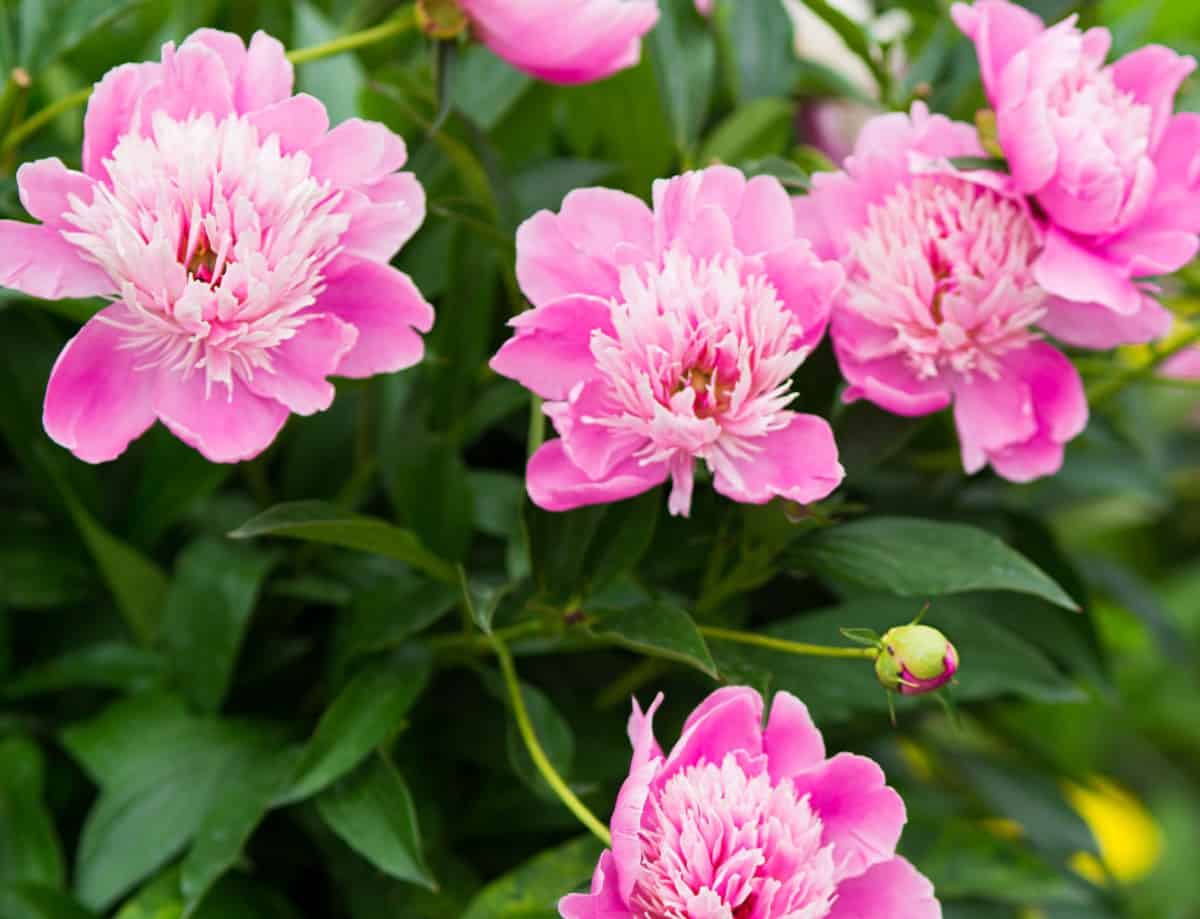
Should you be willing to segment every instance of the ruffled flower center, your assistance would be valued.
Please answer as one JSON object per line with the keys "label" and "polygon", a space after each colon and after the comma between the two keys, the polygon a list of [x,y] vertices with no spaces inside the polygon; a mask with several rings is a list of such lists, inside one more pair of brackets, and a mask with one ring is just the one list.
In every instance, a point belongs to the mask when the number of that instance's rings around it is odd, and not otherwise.
{"label": "ruffled flower center", "polygon": [[139,352],[143,368],[164,368],[184,378],[203,371],[210,395],[214,383],[224,384],[231,399],[235,377],[248,382],[256,372],[272,372],[272,349],[292,337],[313,314],[307,311],[324,288],[323,271],[334,256],[350,218],[335,211],[340,197],[328,184],[311,175],[311,161],[305,153],[282,154],[277,135],[261,139],[256,128],[244,118],[232,116],[218,122],[209,114],[179,122],[158,111],[147,134],[130,133],[121,138],[106,165],[111,184],[97,183],[93,200],[87,204],[74,195],[64,219],[76,229],[64,234],[110,274],[127,309],[123,318],[104,319],[125,332],[125,347]]}
{"label": "ruffled flower center", "polygon": [[641,827],[642,865],[629,903],[636,919],[821,919],[830,913],[836,890],[833,845],[822,845],[822,822],[810,807],[807,796],[798,796],[789,780],[773,785],[763,763],[731,752],[719,765],[707,761],[682,770],[649,796]]}
{"label": "ruffled flower center", "polygon": [[597,329],[591,337],[591,351],[608,386],[609,412],[582,421],[639,437],[646,443],[636,455],[642,464],[669,462],[674,483],[670,504],[673,514],[686,512],[691,496],[694,458],[704,459],[712,470],[740,481],[733,460],[757,453],[756,439],[789,423],[790,379],[808,352],[797,344],[802,332],[771,284],[763,275],[746,273],[738,259],[699,261],[672,249],[659,267],[623,270],[620,297],[612,303],[613,335]]}
{"label": "ruffled flower center", "polygon": [[924,379],[946,371],[999,375],[999,360],[1006,352],[1023,347],[1038,336],[1030,329],[1045,313],[1045,294],[1033,279],[1030,267],[1040,248],[1035,226],[1020,206],[991,190],[956,178],[920,177],[870,208],[868,222],[851,242],[853,261],[846,286],[849,309],[895,334],[879,345],[879,356],[898,353]]}

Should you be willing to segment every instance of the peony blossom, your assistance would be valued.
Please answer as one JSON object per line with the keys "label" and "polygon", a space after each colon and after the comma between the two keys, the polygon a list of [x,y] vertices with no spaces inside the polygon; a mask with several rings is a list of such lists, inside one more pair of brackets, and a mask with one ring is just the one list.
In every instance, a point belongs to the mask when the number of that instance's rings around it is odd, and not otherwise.
{"label": "peony blossom", "polygon": [[629,498],[671,478],[670,512],[686,516],[690,508],[696,459],[705,460],[717,492],[740,502],[763,503],[778,495],[804,504],[828,496],[843,477],[830,427],[823,419],[791,411],[791,377],[823,334],[834,293],[843,278],[840,266],[816,259],[808,241],[796,236],[788,195],[774,177],[750,179],[730,167],[717,167],[654,183],[654,211],[637,198],[609,189],[574,190],[558,213],[538,212],[518,230],[516,275],[534,308],[511,321],[516,331],[491,362],[492,369],[523,384],[548,401],[544,408],[561,437],[542,446],[529,463],[526,486],[535,504],[552,511]]}
{"label": "peony blossom", "polygon": [[957,173],[945,158],[983,155],[973,128],[932,114],[919,102],[911,113],[880,116],[867,125],[843,173],[817,174],[812,195],[795,200],[799,226],[808,230],[822,256],[842,259],[848,277],[833,315],[831,333],[841,369],[849,384],[845,401],[866,398],[889,411],[915,417],[953,405],[965,469],[974,473],[989,462],[998,474],[1018,482],[1054,473],[1062,463],[1063,445],[1082,431],[1089,417],[1081,381],[1071,361],[1039,335],[1052,304],[1032,268],[1042,249],[1042,233],[1020,198],[1005,191],[1005,177],[990,172]]}
{"label": "peony blossom", "polygon": [[87,108],[81,173],[52,158],[26,164],[17,172],[21,201],[40,224],[0,221],[0,283],[40,298],[103,296],[111,301],[65,347],[52,370],[45,399],[44,426],[49,436],[87,462],[111,461],[157,420],[212,461],[231,462],[252,458],[270,444],[291,412],[307,415],[328,408],[335,392],[327,376],[365,377],[418,363],[434,313],[408,277],[386,264],[424,219],[424,193],[413,175],[395,172],[406,161],[405,143],[382,125],[352,119],[330,131],[324,106],[312,96],[292,94],[293,72],[280,43],[260,31],[247,48],[238,36],[206,29],[163,49],[162,62],[118,66],[98,84]]}
{"label": "peony blossom", "polygon": [[1112,35],[1103,27],[1080,32],[1072,17],[1047,29],[1036,15],[1005,0],[981,0],[972,6],[957,4],[952,11],[956,23],[976,44],[985,89],[995,112],[999,143],[1018,191],[1033,197],[1048,223],[1044,248],[1033,269],[1036,280],[1055,298],[1042,326],[1067,343],[1087,347],[1106,347],[1158,338],[1170,328],[1170,315],[1149,296],[1147,278],[1175,271],[1194,258],[1200,242],[1200,115],[1173,114],[1174,96],[1196,62],[1161,46],[1147,46],[1105,66]]}
{"label": "peony blossom", "polygon": [[638,63],[641,52],[641,39],[657,22],[659,12],[656,0],[456,0],[469,19],[475,33],[491,51],[517,68],[543,80],[561,84],[577,84],[603,79]]}
{"label": "peony blossom", "polygon": [[644,716],[636,702],[628,728],[634,756],[611,819],[612,848],[601,856],[588,894],[570,894],[558,904],[563,919],[937,919],[942,913],[930,882],[894,851],[906,818],[904,804],[874,760],[846,753],[826,758],[823,740],[803,703],[787,692],[777,692],[764,730],[762,698],[752,688],[730,687],[715,691],[691,714],[675,747],[665,756],[653,736],[652,718],[662,699],[661,693]]}

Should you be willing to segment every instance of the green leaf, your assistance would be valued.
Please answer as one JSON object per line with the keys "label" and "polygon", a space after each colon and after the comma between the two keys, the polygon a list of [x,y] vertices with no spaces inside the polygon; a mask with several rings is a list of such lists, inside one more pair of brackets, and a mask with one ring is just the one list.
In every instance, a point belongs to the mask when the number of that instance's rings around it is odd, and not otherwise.
{"label": "green leaf", "polygon": [[446,437],[418,431],[410,431],[403,441],[402,447],[391,452],[391,459],[385,470],[385,478],[400,518],[410,527],[422,542],[442,558],[458,561],[464,560],[472,542],[473,496],[469,484],[466,467],[457,449]]}
{"label": "green leaf", "polygon": [[655,533],[663,503],[661,494],[656,488],[648,493],[608,506],[588,546],[583,564],[589,590],[598,590],[615,581],[637,566],[648,550]]}
{"label": "green leaf", "polygon": [[715,13],[722,37],[733,61],[736,92],[737,98],[743,103],[760,97],[786,95],[791,91],[799,69],[794,46],[792,23],[783,2],[743,2],[739,0],[722,0]]}
{"label": "green leaf", "polygon": [[214,539],[205,538],[192,544],[181,553],[167,597],[163,617],[162,638],[180,687],[193,703],[202,710],[215,711],[220,707],[228,688],[241,645],[263,583],[275,561],[274,557]]}
{"label": "green leaf", "polygon": [[228,535],[236,540],[268,536],[285,537],[355,549],[399,560],[450,584],[457,584],[457,573],[454,566],[428,551],[413,533],[377,519],[350,513],[323,502],[304,501],[277,505],[247,522]]}
{"label": "green leaf", "polygon": [[55,542],[43,541],[38,533],[29,527],[22,527],[19,542],[0,546],[0,604],[13,609],[45,609],[76,603],[85,598],[92,583],[91,571],[85,560],[77,558],[59,539]]}
{"label": "green leaf", "polygon": [[435,890],[437,885],[425,861],[412,797],[402,776],[381,757],[375,757],[336,785],[322,793],[315,801],[318,810],[328,826],[353,849],[382,871],[393,877]]}
{"label": "green leaf", "polygon": [[834,418],[835,439],[839,446],[839,459],[846,470],[848,478],[855,478],[871,470],[901,450],[925,424],[928,419],[906,417],[887,412],[862,399],[846,407]]}
{"label": "green leaf", "polygon": [[[56,464],[48,463],[44,466],[51,474],[86,545],[97,565],[130,629],[141,642],[148,643],[157,635],[163,600],[168,586],[167,578],[159,567],[131,546],[116,537],[99,524],[79,499],[65,477],[58,472]],[[45,452],[35,448],[35,452]]]}
{"label": "green leaf", "polygon": [[669,117],[676,149],[685,154],[693,150],[708,112],[715,80],[716,64],[716,50],[712,33],[695,9],[693,0],[663,0],[659,22],[646,38],[661,91],[661,95]]}
{"label": "green leaf", "polygon": [[1035,595],[1071,611],[1079,607],[1062,588],[1034,564],[988,532],[967,525],[914,518],[874,517],[814,532],[793,547],[788,561],[816,574],[905,597],[924,598],[980,590],[1001,590]]}
{"label": "green leaf", "polygon": [[0,696],[14,699],[84,687],[119,690],[133,693],[145,690],[159,684],[166,674],[166,663],[160,654],[122,642],[101,642],[68,651],[19,675],[0,686]]}
{"label": "green leaf", "polygon": [[164,426],[155,426],[145,436],[145,457],[138,480],[137,491],[129,503],[128,520],[124,529],[142,546],[154,546],[165,532],[192,508],[215,492],[232,474],[234,466],[209,462],[197,451],[176,438]]}
{"label": "green leaf", "polygon": [[511,586],[503,582],[492,582],[477,578],[468,578],[465,570],[460,567],[460,592],[463,603],[471,620],[484,633],[491,634],[493,618],[500,603]]}
{"label": "green leaf", "polygon": [[7,919],[96,919],[95,915],[82,907],[66,894],[44,886],[28,883],[9,885],[0,885],[0,914]]}
{"label": "green leaf", "polygon": [[[952,692],[955,698],[964,702],[1011,696],[1051,702],[1080,702],[1088,698],[1037,648],[1006,627],[980,615],[971,598],[948,598],[935,601],[923,621],[943,631],[959,651],[961,663]],[[722,674],[735,673],[743,683],[753,674],[770,675],[775,688],[787,690],[805,700],[818,722],[842,721],[860,712],[886,713],[888,700],[868,661],[858,662],[805,656],[731,643],[713,638],[708,644]],[[880,595],[790,618],[757,630],[764,634],[792,641],[843,646],[840,628],[868,628],[878,633],[912,620],[919,609],[919,602]],[[929,702],[904,697],[895,700],[901,709]]]}
{"label": "green leaf", "polygon": [[465,49],[457,55],[452,68],[454,72],[451,80],[453,101],[456,108],[484,131],[491,131],[517,103],[520,98],[534,85],[534,81],[527,75],[508,64],[481,44]]}
{"label": "green leaf", "polygon": [[705,141],[699,155],[699,163],[706,164],[714,161],[735,163],[743,159],[764,156],[785,147],[791,134],[795,103],[787,99],[767,97],[758,99],[736,109],[715,128]]}
{"label": "green leaf", "polygon": [[117,19],[145,4],[149,0],[24,0],[20,3],[21,19],[21,65],[31,72],[36,74],[63,54],[75,48],[91,35],[112,25]]}
{"label": "green leaf", "polygon": [[57,888],[63,885],[65,877],[64,861],[52,818],[43,801],[43,757],[37,746],[23,737],[13,736],[0,740],[0,885],[31,882]]}
{"label": "green leaf", "polygon": [[275,800],[285,790],[295,770],[300,750],[294,747],[278,748],[266,745],[254,755],[251,766],[238,774],[230,776],[212,810],[205,816],[196,833],[191,848],[181,866],[180,891],[187,903],[183,916],[194,915],[209,891],[224,874],[235,866],[245,845]]}
{"label": "green leaf", "polygon": [[611,638],[634,650],[688,664],[716,680],[717,669],[706,643],[691,617],[684,609],[664,601],[624,609],[595,611],[596,621],[591,628],[599,637]]}
{"label": "green leaf", "polygon": [[63,735],[64,744],[101,786],[99,798],[85,820],[77,854],[75,889],[82,903],[104,910],[141,881],[181,853],[238,778],[261,768],[264,757],[279,747],[279,739],[268,726],[192,717],[177,699],[161,696],[140,696],[112,705],[92,721],[69,728]]}
{"label": "green leaf", "polygon": [[557,915],[557,901],[565,894],[585,887],[593,872],[603,846],[591,836],[576,839],[559,847],[542,853],[485,887],[471,903],[462,919],[554,919]]}
{"label": "green leaf", "polygon": [[752,160],[741,165],[743,172],[749,177],[754,177],[760,175],[767,175],[775,177],[789,190],[800,192],[806,192],[811,184],[810,177],[808,173],[792,160],[777,156],[767,156],[760,159]]}
{"label": "green leaf", "polygon": [[404,717],[428,684],[433,669],[429,653],[421,646],[409,645],[386,657],[370,663],[352,678],[320,719],[297,768],[292,787],[284,797],[284,802],[291,803],[311,797],[353,769],[402,725]]}
{"label": "green leaf", "polygon": [[886,97],[890,80],[886,67],[882,62],[882,56],[874,46],[863,27],[825,0],[803,0],[804,5],[813,13],[824,21],[840,36],[847,47],[865,63],[880,86],[881,94]]}
{"label": "green leaf", "polygon": [[[353,53],[343,53],[307,63],[297,68],[297,90],[314,95],[326,105],[331,123],[337,124],[358,114],[358,96],[366,81],[366,74],[362,65]],[[307,0],[298,0],[295,4],[293,47],[302,48],[323,43],[339,37],[339,31],[316,6]]]}

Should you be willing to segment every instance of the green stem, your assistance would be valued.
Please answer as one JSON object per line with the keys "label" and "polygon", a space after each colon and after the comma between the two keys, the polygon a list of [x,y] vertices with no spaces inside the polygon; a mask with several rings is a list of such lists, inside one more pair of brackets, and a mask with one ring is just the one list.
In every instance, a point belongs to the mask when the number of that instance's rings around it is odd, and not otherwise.
{"label": "green stem", "polygon": [[1087,394],[1089,403],[1093,405],[1099,404],[1116,395],[1128,386],[1153,376],[1156,369],[1173,356],[1200,342],[1200,323],[1164,347],[1156,351],[1148,361],[1136,367],[1130,368],[1115,376],[1090,387]]}
{"label": "green stem", "polygon": [[368,46],[396,37],[415,28],[417,23],[414,6],[408,6],[387,21],[376,26],[343,36],[321,44],[289,52],[287,56],[292,63],[304,63]]}
{"label": "green stem", "polygon": [[606,846],[611,846],[612,840],[608,830],[567,785],[550,762],[536,734],[525,705],[513,659],[503,640],[495,632],[490,638],[500,665],[519,732],[536,767],[545,781],[575,817]]}
{"label": "green stem", "polygon": [[[300,64],[358,49],[396,37],[414,29],[417,23],[414,7],[410,5],[385,22],[373,27],[349,34],[318,45],[291,51],[286,55],[290,62]],[[6,152],[14,149],[24,141],[61,115],[85,104],[92,93],[92,87],[88,86],[62,97],[42,109],[10,131],[0,145],[0,152]]]}
{"label": "green stem", "polygon": [[750,645],[797,655],[831,658],[874,660],[878,653],[876,649],[864,647],[841,647],[821,645],[792,641],[754,633],[702,625],[697,627],[704,637],[727,642]]}
{"label": "green stem", "polygon": [[[428,641],[429,647],[436,652],[449,655],[484,655],[495,649],[491,636],[472,632],[471,634],[438,635]],[[494,631],[494,635],[506,642],[542,634],[544,630],[542,620],[529,620]]]}

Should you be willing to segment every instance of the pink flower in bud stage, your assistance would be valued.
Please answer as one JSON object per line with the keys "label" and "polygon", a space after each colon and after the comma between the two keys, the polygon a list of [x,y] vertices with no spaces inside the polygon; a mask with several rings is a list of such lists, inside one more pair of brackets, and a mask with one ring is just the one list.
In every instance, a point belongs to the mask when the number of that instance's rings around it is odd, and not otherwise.
{"label": "pink flower in bud stage", "polygon": [[909,114],[882,115],[867,124],[843,173],[816,174],[812,195],[794,199],[799,228],[808,232],[822,256],[842,259],[848,274],[832,318],[831,334],[842,371],[849,384],[845,400],[868,399],[891,412],[915,417],[953,405],[965,469],[973,473],[989,463],[1000,475],[1019,482],[1054,473],[1062,463],[1063,445],[1084,429],[1088,415],[1082,383],[1070,360],[1040,337],[1053,303],[1036,278],[1032,266],[1043,248],[1040,228],[999,172],[957,172],[947,158],[983,156],[973,128],[931,114],[919,102]]}
{"label": "pink flower in bud stage", "polygon": [[330,131],[325,108],[309,95],[291,95],[293,74],[280,43],[259,32],[247,48],[236,35],[201,29],[179,46],[164,45],[162,62],[125,65],[112,71],[97,85],[86,114],[82,172],[70,171],[56,158],[26,164],[17,172],[21,201],[40,224],[0,221],[0,283],[41,298],[104,296],[111,301],[67,345],[53,368],[46,393],[43,423],[49,436],[87,462],[111,461],[157,420],[212,461],[231,462],[254,457],[271,443],[291,412],[308,415],[328,408],[335,393],[328,376],[365,377],[418,363],[434,313],[408,277],[386,263],[424,220],[424,193],[413,175],[396,171],[407,158],[403,141],[380,124],[351,119]]}
{"label": "pink flower in bud stage", "polygon": [[628,498],[671,479],[670,512],[686,515],[690,508],[696,459],[708,464],[716,491],[739,502],[764,503],[778,495],[805,504],[827,496],[844,477],[830,427],[823,419],[790,411],[792,375],[821,338],[842,271],[836,263],[821,261],[795,232],[789,197],[774,177],[750,179],[730,167],[717,167],[654,183],[654,211],[630,195],[602,188],[569,193],[559,213],[540,212],[517,232],[517,273],[522,289],[535,307],[511,321],[517,331],[490,363],[497,372],[521,382],[548,401],[545,410],[561,437],[542,446],[529,463],[526,486],[535,504],[552,511]]}
{"label": "pink flower in bud stage", "polygon": [[764,730],[762,697],[745,686],[716,690],[691,714],[675,747],[665,756],[653,736],[652,719],[661,695],[644,715],[636,703],[628,726],[634,757],[611,818],[612,848],[601,856],[589,893],[568,895],[558,904],[563,919],[938,919],[942,913],[930,882],[894,851],[906,818],[904,805],[874,760],[846,753],[826,758],[823,740],[802,702],[786,692],[777,693]]}
{"label": "pink flower in bud stage", "polygon": [[1145,279],[1174,272],[1192,259],[1200,246],[1200,114],[1173,114],[1174,96],[1196,62],[1161,46],[1147,46],[1105,66],[1112,35],[1103,27],[1081,32],[1072,17],[1047,29],[1036,15],[1005,0],[980,0],[973,5],[956,4],[951,12],[957,24],[976,44],[985,89],[995,111],[998,143],[1006,157],[1016,191],[1032,196],[1047,222],[1045,245],[1034,266],[1034,278],[1055,298],[1041,326],[1067,343],[1087,347],[1108,347],[1158,338],[1170,329],[1170,315],[1148,295],[1154,288]]}
{"label": "pink flower in bud stage", "polygon": [[473,26],[474,31],[488,48],[518,69],[549,82],[564,84],[578,84],[602,79],[638,63],[641,52],[641,39],[657,22],[659,14],[656,0],[457,0]]}

